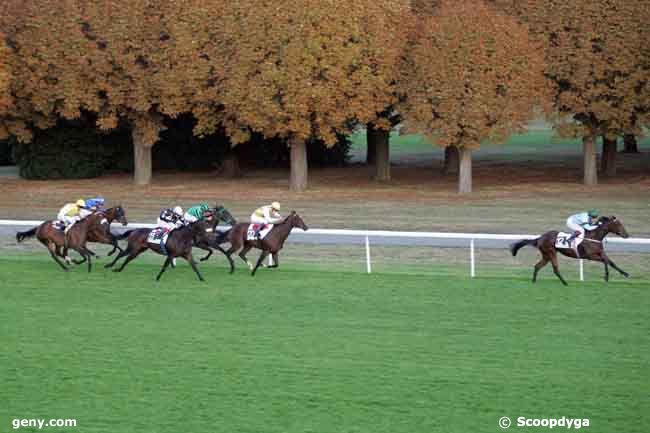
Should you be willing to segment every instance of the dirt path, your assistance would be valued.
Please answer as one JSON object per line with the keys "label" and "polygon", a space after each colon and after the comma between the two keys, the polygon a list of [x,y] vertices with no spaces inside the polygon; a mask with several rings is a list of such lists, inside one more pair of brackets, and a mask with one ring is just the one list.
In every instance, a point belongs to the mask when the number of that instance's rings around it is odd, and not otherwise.
{"label": "dirt path", "polygon": [[125,206],[129,218],[134,221],[154,221],[161,207],[179,204],[185,207],[204,200],[223,203],[241,220],[245,220],[257,205],[275,200],[281,201],[285,211],[295,209],[303,215],[308,224],[315,227],[490,232],[533,232],[562,226],[568,213],[595,207],[603,212],[623,218],[630,232],[637,236],[650,236],[650,171],[624,166],[616,179],[606,181],[595,187],[586,187],[580,184],[580,173],[572,166],[580,161],[536,167],[531,164],[487,160],[478,162],[474,167],[475,193],[464,198],[456,194],[456,178],[425,167],[393,166],[393,181],[386,184],[370,181],[371,168],[355,164],[347,168],[313,169],[310,173],[310,189],[303,193],[291,193],[288,189],[288,173],[284,170],[259,170],[234,180],[217,177],[214,173],[155,173],[152,185],[145,187],[133,186],[130,175],[112,175],[96,179],[56,181],[28,181],[20,179],[0,178],[0,218],[34,219],[51,218],[63,203],[98,194],[105,195],[111,204],[119,203]]}

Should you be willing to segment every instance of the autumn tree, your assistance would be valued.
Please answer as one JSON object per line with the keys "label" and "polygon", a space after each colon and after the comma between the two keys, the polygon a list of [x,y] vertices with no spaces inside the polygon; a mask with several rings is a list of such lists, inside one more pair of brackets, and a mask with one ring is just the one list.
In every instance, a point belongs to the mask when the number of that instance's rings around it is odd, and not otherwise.
{"label": "autumn tree", "polygon": [[409,129],[420,131],[442,147],[456,146],[460,153],[459,193],[469,193],[472,189],[472,168],[471,153],[484,141],[501,142],[512,133],[522,130],[544,95],[543,61],[539,48],[532,42],[527,30],[512,17],[494,10],[477,0],[455,2],[447,0],[442,2],[432,15],[421,17],[413,45],[408,55],[400,87],[407,98],[401,110]]}
{"label": "autumn tree", "polygon": [[395,102],[395,80],[399,56],[405,39],[393,31],[408,11],[408,4],[389,0],[348,2],[341,0],[291,0],[280,2],[244,0],[229,5],[223,29],[228,38],[223,44],[226,67],[219,98],[223,106],[221,121],[235,144],[246,141],[253,130],[268,138],[277,137],[286,139],[291,149],[290,188],[299,192],[307,188],[307,167],[306,140],[316,138],[331,146],[337,142],[336,133],[347,131],[357,122],[367,124],[373,122],[378,128],[389,128],[378,115]]}
{"label": "autumn tree", "polygon": [[[9,61],[10,49],[6,46],[5,35],[0,32],[0,117],[7,113],[13,104],[10,87],[12,78],[12,73]],[[5,138],[8,134],[6,130],[4,133],[0,122],[0,139]]]}
{"label": "autumn tree", "polygon": [[650,35],[647,24],[650,17],[650,5],[647,1],[585,0],[492,0],[498,7],[515,15],[528,24],[535,38],[546,46],[546,64],[545,75],[549,79],[553,93],[553,121],[562,136],[582,137],[584,158],[584,184],[597,184],[597,167],[596,138],[602,135],[604,143],[602,169],[611,175],[615,174],[616,138],[622,135],[638,135],[647,117],[650,101],[648,97],[648,42]]}

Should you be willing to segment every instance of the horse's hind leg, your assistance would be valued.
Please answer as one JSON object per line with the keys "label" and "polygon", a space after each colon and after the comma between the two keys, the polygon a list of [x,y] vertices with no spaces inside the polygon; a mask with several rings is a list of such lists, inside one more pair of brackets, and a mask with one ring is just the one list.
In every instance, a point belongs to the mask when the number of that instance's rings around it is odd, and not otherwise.
{"label": "horse's hind leg", "polygon": [[105,265],[105,268],[110,268],[115,265],[116,262],[121,258],[128,255],[128,251],[122,250],[120,250],[119,254],[114,258],[112,262]]}
{"label": "horse's hind leg", "polygon": [[554,254],[550,257],[553,269],[553,270],[555,274],[565,286],[569,285],[567,283],[561,275],[559,271],[557,256],[558,255]]}
{"label": "horse's hind leg", "polygon": [[165,261],[159,273],[156,278],[156,281],[158,281],[161,277],[164,272],[169,265],[171,263],[172,259],[171,257],[167,256]]}
{"label": "horse's hind leg", "polygon": [[235,269],[234,262],[231,257],[224,249],[219,246],[216,246],[216,249],[222,253],[224,254],[228,261],[230,266],[230,272],[228,273],[232,274],[233,273]]}
{"label": "horse's hind leg", "polygon": [[269,252],[265,250],[263,250],[258,260],[256,265],[252,271],[251,276],[254,276],[258,268],[262,263],[264,259],[268,256]]}
{"label": "horse's hind leg", "polygon": [[202,245],[200,246],[197,245],[198,248],[209,251],[208,252],[208,254],[200,259],[200,261],[205,261],[209,259],[213,253],[213,251],[210,247],[206,247]]}
{"label": "horse's hind leg", "polygon": [[57,256],[58,247],[57,247],[52,243],[50,243],[46,245],[49,252],[54,261],[65,271],[69,270],[61,261]]}
{"label": "horse's hind leg", "polygon": [[134,252],[129,252],[127,257],[126,259],[118,269],[114,269],[114,272],[121,272],[128,263],[134,259],[144,251],[145,251],[145,249],[141,249],[133,253]]}
{"label": "horse's hind leg", "polygon": [[534,267],[534,269],[532,281],[534,283],[536,282],[538,273],[540,269],[544,267],[548,262],[549,260],[544,256],[542,256],[542,258]]}

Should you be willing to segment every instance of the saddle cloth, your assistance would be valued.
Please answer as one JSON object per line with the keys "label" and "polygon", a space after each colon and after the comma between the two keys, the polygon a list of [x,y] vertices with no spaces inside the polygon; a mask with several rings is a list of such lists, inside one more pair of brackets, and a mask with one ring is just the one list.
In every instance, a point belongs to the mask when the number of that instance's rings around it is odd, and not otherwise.
{"label": "saddle cloth", "polygon": [[[246,239],[250,241],[258,239],[255,235],[256,230],[263,224],[249,224],[247,231],[247,237]],[[273,227],[273,224],[266,224],[264,228],[259,232],[259,239],[260,239],[264,239],[266,235],[270,232]]]}
{"label": "saddle cloth", "polygon": [[163,228],[159,227],[152,230],[149,234],[147,238],[147,242],[153,244],[165,247],[169,233]]}
{"label": "saddle cloth", "polygon": [[576,249],[582,242],[584,238],[584,234],[578,235],[571,243],[568,239],[573,235],[570,233],[559,232],[557,236],[555,244],[555,248],[563,248]]}

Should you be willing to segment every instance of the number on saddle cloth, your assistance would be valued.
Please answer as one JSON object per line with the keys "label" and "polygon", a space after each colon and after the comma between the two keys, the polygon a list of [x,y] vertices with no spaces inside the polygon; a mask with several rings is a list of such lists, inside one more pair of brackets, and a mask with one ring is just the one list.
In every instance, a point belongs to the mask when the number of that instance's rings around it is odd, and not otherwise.
{"label": "number on saddle cloth", "polygon": [[273,227],[273,224],[259,224],[255,223],[248,226],[246,239],[250,241],[264,239],[266,235],[270,232]]}
{"label": "number on saddle cloth", "polygon": [[555,244],[555,248],[570,248],[574,249],[581,244],[585,236],[582,234],[576,237],[575,239],[571,240],[573,234],[561,232],[557,236]]}

